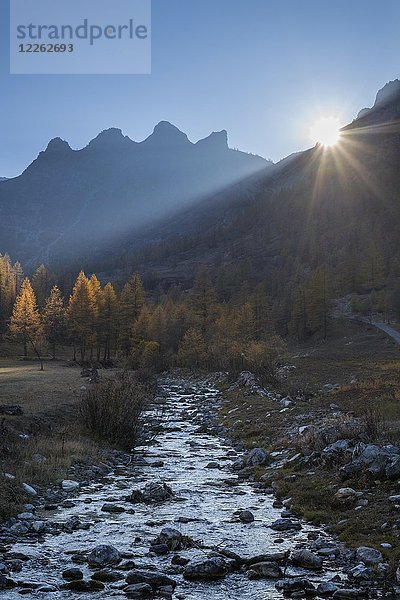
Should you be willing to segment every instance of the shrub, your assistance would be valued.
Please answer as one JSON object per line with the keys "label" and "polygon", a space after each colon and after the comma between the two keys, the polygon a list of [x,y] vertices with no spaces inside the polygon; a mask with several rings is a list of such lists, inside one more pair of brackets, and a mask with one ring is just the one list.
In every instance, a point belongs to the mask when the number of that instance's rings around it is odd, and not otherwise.
{"label": "shrub", "polygon": [[150,395],[149,388],[141,383],[131,374],[124,372],[113,379],[105,380],[89,388],[85,393],[81,401],[80,412],[86,427],[98,438],[107,441],[124,449],[132,449],[136,443],[140,430],[140,415]]}

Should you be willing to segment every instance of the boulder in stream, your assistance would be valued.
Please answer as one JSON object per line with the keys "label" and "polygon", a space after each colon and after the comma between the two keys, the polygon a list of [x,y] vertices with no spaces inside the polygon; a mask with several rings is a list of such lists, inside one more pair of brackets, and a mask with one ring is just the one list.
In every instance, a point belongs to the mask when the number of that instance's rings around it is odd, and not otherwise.
{"label": "boulder in stream", "polygon": [[149,585],[153,590],[157,590],[159,588],[163,586],[172,586],[174,590],[177,584],[173,579],[162,573],[158,571],[153,571],[142,569],[133,569],[126,575],[126,580],[129,585],[139,584],[144,583]]}
{"label": "boulder in stream", "polygon": [[283,574],[281,569],[276,562],[268,561],[252,564],[247,573],[249,579],[268,578],[272,578],[279,579]]}
{"label": "boulder in stream", "polygon": [[186,567],[183,574],[184,578],[190,580],[211,580],[225,577],[229,570],[226,561],[221,557],[211,557],[206,559],[200,558],[190,561]]}
{"label": "boulder in stream", "polygon": [[301,567],[307,569],[318,570],[322,568],[323,562],[322,558],[316,554],[306,549],[301,549],[293,552],[291,559],[293,564]]}
{"label": "boulder in stream", "polygon": [[117,549],[110,545],[98,545],[89,553],[87,561],[90,567],[101,568],[103,567],[115,565],[119,563],[121,559],[121,555]]}

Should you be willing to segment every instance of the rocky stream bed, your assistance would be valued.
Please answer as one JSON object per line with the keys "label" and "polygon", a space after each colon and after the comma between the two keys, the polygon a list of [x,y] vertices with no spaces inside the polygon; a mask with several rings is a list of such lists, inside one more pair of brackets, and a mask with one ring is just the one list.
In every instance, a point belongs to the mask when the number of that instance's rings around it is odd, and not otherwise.
{"label": "rocky stream bed", "polygon": [[[77,596],[95,598],[149,598],[153,597],[220,600],[279,599],[284,593],[292,598],[317,597],[353,598],[380,597],[380,592],[371,587],[371,571],[377,561],[367,550],[356,558],[323,530],[301,521],[282,505],[265,486],[246,479],[246,468],[238,472],[231,468],[233,463],[253,466],[263,461],[262,450],[243,454],[224,438],[215,418],[220,401],[219,392],[210,382],[182,380],[166,377],[161,381],[159,405],[164,407],[160,431],[150,444],[136,449],[133,455],[120,455],[120,463],[100,480],[64,483],[62,496],[34,497],[23,513],[0,529],[0,596],[12,600],[26,594],[39,598],[72,598]],[[147,418],[154,423],[154,413]]]}

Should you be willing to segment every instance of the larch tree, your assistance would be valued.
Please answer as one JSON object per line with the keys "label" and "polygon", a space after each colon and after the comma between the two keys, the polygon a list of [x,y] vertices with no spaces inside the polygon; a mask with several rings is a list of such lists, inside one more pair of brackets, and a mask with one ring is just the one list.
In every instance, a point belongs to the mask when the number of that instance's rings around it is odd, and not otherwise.
{"label": "larch tree", "polygon": [[111,283],[107,283],[102,290],[99,301],[98,327],[100,338],[99,340],[103,346],[104,350],[103,360],[111,361],[111,351],[115,346],[117,330],[117,296],[113,286]]}
{"label": "larch tree", "polygon": [[25,278],[22,284],[21,289],[15,302],[10,324],[10,332],[17,340],[23,343],[25,359],[28,354],[28,343],[30,343],[35,353],[41,362],[41,370],[43,370],[43,365],[39,350],[39,345],[38,343],[42,328],[41,320],[37,305],[35,294],[28,278]]}
{"label": "larch tree", "polygon": [[44,334],[46,339],[52,350],[52,357],[54,361],[56,357],[56,347],[64,342],[66,337],[66,311],[63,298],[58,286],[53,286],[50,293],[50,296],[46,299],[42,317],[43,321]]}
{"label": "larch tree", "polygon": [[79,346],[81,362],[84,362],[86,355],[87,349],[93,345],[93,339],[94,335],[93,326],[96,316],[96,300],[93,291],[93,289],[84,273],[81,271],[78,276],[71,294],[67,311],[67,321],[73,342],[74,342],[74,349]]}
{"label": "larch tree", "polygon": [[216,300],[216,295],[215,290],[211,283],[207,267],[203,267],[199,271],[195,280],[193,288],[191,292],[190,301],[192,311],[195,316],[201,331],[203,337],[207,337],[212,320],[213,310]]}
{"label": "larch tree", "polygon": [[49,294],[53,284],[53,277],[46,266],[42,263],[36,270],[33,276],[32,281],[32,286],[36,296],[37,302],[39,309],[43,308],[45,301]]}

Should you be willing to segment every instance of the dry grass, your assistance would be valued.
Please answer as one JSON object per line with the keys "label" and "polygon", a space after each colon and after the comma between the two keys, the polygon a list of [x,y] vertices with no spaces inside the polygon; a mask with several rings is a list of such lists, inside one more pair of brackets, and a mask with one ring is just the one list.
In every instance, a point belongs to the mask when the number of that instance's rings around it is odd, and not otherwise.
{"label": "dry grass", "polygon": [[15,475],[15,480],[10,481],[3,478],[0,488],[0,518],[4,519],[18,511],[22,502],[28,500],[21,491],[21,483],[26,482],[34,486],[43,486],[61,479],[67,475],[68,470],[75,462],[91,460],[95,463],[100,448],[84,432],[80,423],[79,414],[80,389],[86,382],[80,375],[80,369],[61,362],[46,362],[44,371],[40,372],[38,363],[19,359],[0,357],[0,404],[19,404],[23,410],[23,416],[1,416],[0,431],[0,471]]}

